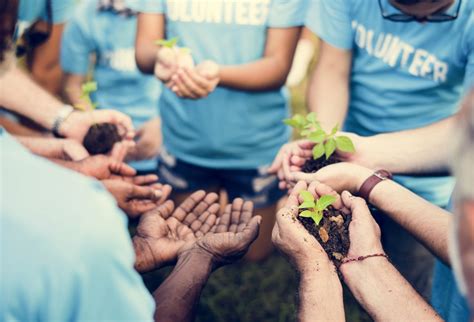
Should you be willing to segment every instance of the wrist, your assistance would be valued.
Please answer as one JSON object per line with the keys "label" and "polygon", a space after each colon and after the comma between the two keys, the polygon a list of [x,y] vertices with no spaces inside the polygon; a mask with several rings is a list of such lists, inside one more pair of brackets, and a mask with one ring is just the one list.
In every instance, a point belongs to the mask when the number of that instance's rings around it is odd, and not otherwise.
{"label": "wrist", "polygon": [[313,276],[311,277],[318,276],[324,276],[329,277],[333,276],[337,278],[337,273],[334,264],[328,259],[316,261],[312,259],[306,260],[297,262],[297,269],[299,273],[302,277]]}
{"label": "wrist", "polygon": [[52,123],[51,130],[54,136],[59,138],[64,137],[66,136],[64,130],[65,125],[64,124],[73,113],[74,112],[74,108],[70,105],[63,105],[62,107],[58,109],[54,119]]}
{"label": "wrist", "polygon": [[354,194],[360,191],[360,189],[363,184],[369,177],[373,175],[374,171],[368,168],[360,166],[358,170],[353,172],[355,176],[355,177],[353,181],[352,190],[353,191],[349,191]]}
{"label": "wrist", "polygon": [[349,287],[357,287],[360,283],[364,283],[364,280],[366,280],[367,276],[377,277],[380,273],[384,274],[383,273],[386,269],[387,265],[391,265],[387,257],[377,256],[379,257],[370,257],[365,259],[361,261],[357,261],[349,262],[342,264],[339,269],[346,283]]}
{"label": "wrist", "polygon": [[193,272],[199,275],[203,275],[208,276],[215,268],[215,266],[212,254],[204,250],[199,247],[192,247],[192,248],[184,251],[178,254],[177,259],[177,266],[188,265],[193,267]]}

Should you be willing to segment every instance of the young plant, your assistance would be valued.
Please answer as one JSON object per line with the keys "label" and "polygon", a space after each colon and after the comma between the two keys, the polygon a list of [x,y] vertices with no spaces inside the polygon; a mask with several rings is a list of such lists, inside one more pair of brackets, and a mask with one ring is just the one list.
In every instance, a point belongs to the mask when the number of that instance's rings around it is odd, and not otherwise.
{"label": "young plant", "polygon": [[155,44],[163,48],[158,52],[158,61],[165,66],[169,66],[175,63],[182,68],[194,68],[194,61],[191,54],[191,50],[186,47],[178,47],[177,44],[179,40],[178,36],[168,40],[162,39],[155,41]]}
{"label": "young plant", "polygon": [[334,126],[331,132],[327,133],[323,130],[314,113],[310,113],[305,117],[299,114],[294,115],[291,119],[284,119],[284,123],[292,127],[299,132],[301,136],[315,143],[312,152],[314,160],[321,158],[324,154],[327,160],[337,150],[344,152],[351,153],[355,152],[355,148],[353,143],[349,137],[335,135],[339,130],[339,125]]}
{"label": "young plant", "polygon": [[[82,101],[87,102],[88,106],[90,106],[93,110],[97,108],[97,104],[92,102],[90,95],[92,93],[96,91],[97,91],[97,83],[93,81],[90,81],[83,84],[82,84],[81,88],[81,92],[82,92],[80,97]],[[75,108],[84,111],[88,109],[88,107],[84,104],[79,103],[74,105]]]}
{"label": "young plant", "polygon": [[304,210],[298,215],[302,217],[310,218],[314,221],[316,226],[320,223],[323,217],[323,211],[325,210],[336,201],[336,197],[329,195],[325,195],[321,196],[318,200],[315,200],[313,196],[310,192],[306,191],[302,191],[299,196],[303,199],[303,203],[298,208]]}

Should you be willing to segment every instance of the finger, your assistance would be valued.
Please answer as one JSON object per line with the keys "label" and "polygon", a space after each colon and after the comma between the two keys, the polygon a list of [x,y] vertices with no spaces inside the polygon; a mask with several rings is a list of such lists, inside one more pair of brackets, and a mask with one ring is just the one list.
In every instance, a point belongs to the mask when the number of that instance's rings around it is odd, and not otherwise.
{"label": "finger", "polygon": [[213,89],[210,80],[214,80],[217,78],[215,77],[210,77],[210,78],[200,75],[195,69],[185,68],[184,70],[184,74],[196,85],[200,88],[204,90],[206,96],[210,91],[214,90]]}
{"label": "finger", "polygon": [[205,234],[201,231],[203,230],[207,233],[212,227],[212,226],[207,227],[203,227],[210,217],[214,217],[214,220],[211,220],[212,224],[215,223],[216,215],[216,214],[219,210],[220,205],[216,203],[209,207],[210,208],[198,217],[195,221],[191,223],[190,227],[193,231],[194,233],[201,232],[200,235],[204,235]]}
{"label": "finger", "polygon": [[217,228],[220,223],[220,219],[222,218],[219,217],[218,216],[214,225],[211,229],[210,232],[212,233],[216,233]]}
{"label": "finger", "polygon": [[299,156],[293,155],[292,157],[291,155],[290,163],[292,166],[300,168],[301,167],[302,167],[311,156],[310,154],[307,158],[304,158]]}
{"label": "finger", "polygon": [[75,142],[74,143],[68,144],[65,147],[65,151],[68,157],[73,161],[79,161],[84,159],[90,156],[88,152],[83,145],[82,145]]}
{"label": "finger", "polygon": [[204,84],[201,83],[203,82],[196,82],[195,79],[199,79],[199,81],[201,81],[200,76],[190,75],[193,74],[193,73],[187,69],[183,70],[178,70],[178,75],[186,88],[190,91],[197,97],[203,97],[207,96],[208,92],[208,82],[206,79]]}
{"label": "finger", "polygon": [[322,196],[318,194],[316,190],[317,187],[319,183],[320,182],[314,181],[310,183],[308,187],[308,191],[313,195],[316,200]]}
{"label": "finger", "polygon": [[251,201],[247,201],[243,204],[242,209],[242,211],[237,229],[237,232],[241,232],[246,226],[251,219],[253,215],[254,205]]}
{"label": "finger", "polygon": [[135,136],[133,125],[132,121],[130,117],[120,112],[113,110],[96,110],[92,112],[95,123],[110,123],[114,124],[118,126],[122,126],[126,131],[126,138],[131,139]]}
{"label": "finger", "polygon": [[205,196],[205,198],[194,207],[193,208],[191,212],[183,221],[183,223],[188,224],[189,224],[195,220],[196,218],[200,217],[203,212],[216,202],[219,198],[219,196],[215,193],[210,193]]}
{"label": "finger", "polygon": [[229,229],[229,227],[231,219],[231,213],[232,207],[231,205],[227,205],[225,209],[223,214],[219,217],[219,222],[217,227],[216,228],[216,233],[220,233],[227,232]]}
{"label": "finger", "polygon": [[360,218],[364,219],[364,217],[372,216],[364,199],[357,197],[353,196],[350,192],[346,191],[345,190],[342,194],[342,201],[345,207],[346,207],[351,210],[352,216],[352,220],[355,221],[360,220]]}
{"label": "finger", "polygon": [[114,161],[113,162],[109,164],[109,169],[111,173],[118,175],[124,176],[131,177],[136,175],[136,170],[130,166],[122,162]]}
{"label": "finger", "polygon": [[178,95],[179,95],[190,98],[197,99],[198,97],[189,89],[188,88],[182,79],[178,74],[172,75],[172,79],[175,83],[175,85],[170,89],[174,92]]}
{"label": "finger", "polygon": [[169,197],[172,191],[172,187],[170,185],[166,184],[167,185],[162,186],[161,190],[162,194],[162,197],[159,199],[158,204],[161,204],[165,202]]}
{"label": "finger", "polygon": [[327,185],[326,185],[322,183],[318,183],[316,187],[316,191],[319,196],[327,195],[331,195],[335,197],[337,199],[333,202],[332,206],[336,209],[340,210],[343,206],[342,201],[339,195],[336,191]]}
{"label": "finger", "polygon": [[304,181],[299,181],[291,191],[290,194],[290,196],[293,196],[297,198],[298,199],[301,192],[302,191],[307,189],[307,183]]}
{"label": "finger", "polygon": [[[164,219],[168,219],[171,216],[174,209],[174,202],[171,200],[166,201],[166,202],[150,211],[150,215],[158,215]],[[146,215],[145,213],[144,216]]]}
{"label": "finger", "polygon": [[158,181],[158,176],[153,174],[151,174],[147,175],[137,176],[133,178],[133,183],[140,186],[143,185],[148,185],[154,183]]}
{"label": "finger", "polygon": [[155,208],[156,206],[154,203],[148,200],[144,200],[132,199],[134,200],[130,200],[127,204],[128,204],[127,210],[125,210],[127,213],[131,218],[135,218],[146,212],[151,210]]}
{"label": "finger", "polygon": [[237,230],[240,220],[240,218],[242,214],[242,208],[244,203],[242,199],[238,198],[233,201],[231,209],[231,221],[229,229],[230,232],[235,233],[237,232]]}
{"label": "finger", "polygon": [[293,176],[293,175],[290,169],[289,158],[291,157],[286,152],[283,158],[283,164],[282,162],[283,167],[284,177],[286,181],[294,181]]}
{"label": "finger", "polygon": [[146,187],[134,185],[132,185],[132,189],[130,194],[129,197],[131,199],[147,199],[151,201],[158,201],[162,194],[160,190],[156,190],[150,187]]}
{"label": "finger", "polygon": [[246,226],[243,230],[243,231],[239,233],[240,240],[245,243],[245,247],[246,247],[250,246],[251,242],[252,244],[258,236],[259,232],[260,225],[262,220],[262,216],[256,216],[251,219],[251,220]]}
{"label": "finger", "polygon": [[182,222],[187,215],[192,212],[192,211],[197,204],[203,200],[206,196],[206,194],[204,190],[200,190],[192,194],[179,206],[173,214],[173,218],[174,216],[178,221]]}
{"label": "finger", "polygon": [[[286,206],[278,211],[277,215],[276,216],[276,225],[280,227],[279,229],[280,231],[286,227],[291,227],[287,225],[291,225],[300,222],[296,219],[298,212],[298,203],[294,204],[292,201],[292,206]],[[295,201],[294,196],[292,196],[293,200],[294,202]]]}
{"label": "finger", "polygon": [[280,150],[274,160],[271,166],[269,167],[268,172],[268,173],[272,174],[276,174],[280,168],[282,163],[283,154],[283,150],[284,150],[286,145],[284,145]]}
{"label": "finger", "polygon": [[216,213],[212,212],[211,211],[209,217],[207,217],[206,221],[203,223],[198,232],[196,232],[196,237],[198,237],[202,236],[206,234],[210,231],[216,227],[217,222],[217,218],[216,214],[219,210],[220,206],[218,204],[217,206]]}
{"label": "finger", "polygon": [[315,174],[313,173],[306,173],[302,172],[298,171],[300,172],[294,172],[292,173],[294,181],[304,181],[308,183],[315,181]]}

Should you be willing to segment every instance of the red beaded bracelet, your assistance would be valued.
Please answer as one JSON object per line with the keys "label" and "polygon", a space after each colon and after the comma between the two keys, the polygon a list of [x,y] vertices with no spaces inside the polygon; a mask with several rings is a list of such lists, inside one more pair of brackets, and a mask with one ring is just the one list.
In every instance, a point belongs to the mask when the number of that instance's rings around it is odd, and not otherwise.
{"label": "red beaded bracelet", "polygon": [[381,253],[377,254],[374,254],[362,256],[360,256],[356,258],[345,258],[341,261],[341,265],[347,263],[351,262],[362,261],[368,258],[375,257],[384,257],[388,259],[390,258],[386,255],[387,254]]}

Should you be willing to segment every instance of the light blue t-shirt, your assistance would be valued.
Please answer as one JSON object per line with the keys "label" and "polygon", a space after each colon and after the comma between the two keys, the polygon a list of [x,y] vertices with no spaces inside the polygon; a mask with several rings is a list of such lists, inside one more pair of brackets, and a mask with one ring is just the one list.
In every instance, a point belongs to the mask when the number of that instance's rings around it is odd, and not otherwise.
{"label": "light blue t-shirt", "polygon": [[[73,74],[86,75],[89,70],[91,54],[95,54],[97,58],[93,69],[94,78],[98,85],[98,90],[92,94],[92,100],[98,104],[98,108],[110,108],[123,112],[131,117],[136,129],[140,128],[144,123],[158,116],[158,101],[161,90],[161,83],[153,76],[143,75],[136,67],[134,45],[136,30],[136,16],[126,17],[118,15],[110,11],[101,11],[97,10],[98,0],[83,0],[68,23],[62,37],[61,58],[61,64],[64,71]],[[136,169],[144,171],[151,171],[155,169],[157,160],[154,159],[131,163]]]}
{"label": "light blue t-shirt", "polygon": [[[160,111],[163,123],[164,144],[167,150],[181,160],[199,166],[226,169],[254,169],[271,163],[279,148],[289,140],[290,131],[281,121],[288,116],[288,93],[284,87],[273,90],[252,92],[222,87],[219,87],[206,98],[198,100],[181,99],[165,87],[160,102]],[[179,37],[178,45],[190,48],[193,58],[197,64],[209,58],[221,65],[239,65],[256,61],[263,58],[268,28],[286,28],[303,25],[306,0],[266,0],[212,1],[192,0],[166,1],[128,0],[129,6],[138,11],[164,14],[166,19],[166,38]]]}
{"label": "light blue t-shirt", "polygon": [[0,275],[0,321],[15,321],[153,321],[154,302],[134,268],[134,253],[127,228],[125,215],[117,208],[113,199],[98,182],[53,164],[46,160],[33,155],[0,128],[1,174],[0,252],[1,256]]}
{"label": "light blue t-shirt", "polygon": [[[18,21],[14,39],[18,39],[23,34],[24,30],[37,20],[47,21],[47,0],[20,0],[18,10]],[[53,24],[60,24],[65,23],[74,10],[76,0],[51,0],[51,16]]]}
{"label": "light blue t-shirt", "polygon": [[[441,120],[455,114],[463,92],[474,80],[474,18],[471,1],[462,1],[459,16],[455,21],[441,23],[393,22],[383,18],[377,1],[357,0],[314,0],[307,16],[307,26],[327,43],[341,49],[352,50],[353,56],[350,80],[350,99],[348,115],[344,126],[345,130],[365,136],[422,127]],[[446,206],[453,189],[453,180],[448,177],[420,177],[398,176],[397,180],[412,191],[440,206]],[[388,14],[398,11],[386,0],[381,0],[383,6]],[[459,0],[447,12],[454,14]]]}

